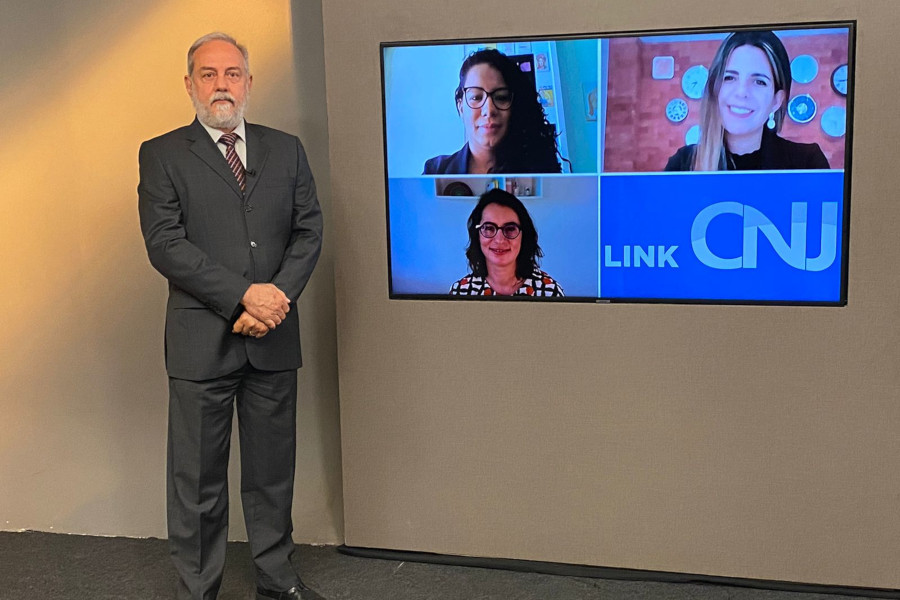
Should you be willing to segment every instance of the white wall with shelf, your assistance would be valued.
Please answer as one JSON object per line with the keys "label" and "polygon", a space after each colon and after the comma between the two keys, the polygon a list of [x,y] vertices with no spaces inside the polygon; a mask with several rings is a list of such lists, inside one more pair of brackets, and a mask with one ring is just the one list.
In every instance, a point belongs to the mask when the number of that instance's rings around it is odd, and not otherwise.
{"label": "white wall with shelf", "polygon": [[541,197],[542,183],[542,178],[534,176],[487,176],[443,178],[435,178],[435,195],[442,197],[451,197],[472,198],[477,197],[491,189],[498,188],[505,190],[520,198],[531,197]]}

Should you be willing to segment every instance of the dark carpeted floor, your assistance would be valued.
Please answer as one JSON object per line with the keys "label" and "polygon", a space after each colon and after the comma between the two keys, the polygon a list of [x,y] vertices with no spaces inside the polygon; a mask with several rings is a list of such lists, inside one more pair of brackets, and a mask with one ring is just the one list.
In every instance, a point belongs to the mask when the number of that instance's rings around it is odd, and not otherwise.
{"label": "dark carpeted floor", "polygon": [[[719,585],[628,581],[554,575],[354,557],[339,553],[335,547],[298,546],[294,561],[305,582],[330,600],[735,600],[849,600],[850,596],[761,590]],[[118,600],[123,599],[158,600],[173,598],[174,577],[165,540],[151,539],[108,538],[28,532],[0,532],[0,600]],[[219,598],[223,600],[253,600],[254,576],[247,543],[229,543],[226,570]]]}

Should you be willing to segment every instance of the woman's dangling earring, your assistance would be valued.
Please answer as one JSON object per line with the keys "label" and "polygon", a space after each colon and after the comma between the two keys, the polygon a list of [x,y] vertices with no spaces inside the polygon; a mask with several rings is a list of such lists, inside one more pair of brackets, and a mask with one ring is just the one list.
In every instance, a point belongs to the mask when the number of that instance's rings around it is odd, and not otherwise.
{"label": "woman's dangling earring", "polygon": [[770,113],[767,123],[767,127],[771,130],[775,128],[776,124],[775,119],[775,115],[774,111]]}

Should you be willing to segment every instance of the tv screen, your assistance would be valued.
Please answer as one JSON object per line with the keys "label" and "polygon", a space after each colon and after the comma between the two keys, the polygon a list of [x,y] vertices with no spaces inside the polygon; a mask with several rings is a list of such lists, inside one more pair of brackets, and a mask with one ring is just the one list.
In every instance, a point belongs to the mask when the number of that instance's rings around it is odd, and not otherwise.
{"label": "tv screen", "polygon": [[852,107],[855,23],[843,22],[532,38],[381,44],[390,297],[400,299],[675,302],[846,305]]}

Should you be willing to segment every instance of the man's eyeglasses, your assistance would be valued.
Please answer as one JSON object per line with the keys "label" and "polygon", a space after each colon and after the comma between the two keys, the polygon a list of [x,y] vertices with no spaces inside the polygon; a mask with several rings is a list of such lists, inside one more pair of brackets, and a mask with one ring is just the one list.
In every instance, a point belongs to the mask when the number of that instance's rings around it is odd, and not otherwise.
{"label": "man's eyeglasses", "polygon": [[467,87],[463,89],[463,95],[468,106],[473,109],[481,108],[490,96],[495,107],[500,110],[508,110],[511,106],[513,99],[513,94],[511,90],[507,88],[499,88],[489,93],[481,87]]}
{"label": "man's eyeglasses", "polygon": [[503,235],[506,239],[514,239],[518,237],[522,230],[518,224],[510,222],[501,226],[491,222],[485,222],[475,227],[483,237],[490,239],[494,238],[499,230]]}

